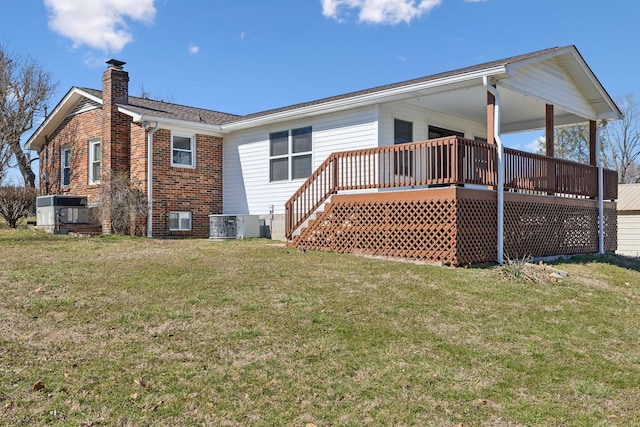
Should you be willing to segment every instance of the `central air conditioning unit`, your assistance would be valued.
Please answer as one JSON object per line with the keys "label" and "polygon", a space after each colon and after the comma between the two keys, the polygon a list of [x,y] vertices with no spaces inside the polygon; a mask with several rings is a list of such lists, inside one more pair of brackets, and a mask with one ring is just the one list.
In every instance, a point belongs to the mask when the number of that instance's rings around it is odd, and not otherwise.
{"label": "central air conditioning unit", "polygon": [[46,228],[56,227],[65,224],[84,224],[89,222],[89,209],[87,206],[87,196],[71,196],[49,195],[37,197],[36,202],[36,222],[37,226]]}
{"label": "central air conditioning unit", "polygon": [[232,239],[255,238],[261,237],[260,232],[260,220],[258,215],[223,215],[209,215],[209,221],[210,229],[209,238],[214,239]]}

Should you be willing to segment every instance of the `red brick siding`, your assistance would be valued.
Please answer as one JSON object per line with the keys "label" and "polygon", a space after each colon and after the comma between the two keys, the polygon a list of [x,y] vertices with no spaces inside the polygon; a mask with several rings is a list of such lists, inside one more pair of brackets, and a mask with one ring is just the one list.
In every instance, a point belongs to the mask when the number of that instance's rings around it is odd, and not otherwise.
{"label": "red brick siding", "polygon": [[[222,214],[222,138],[205,135],[196,135],[196,168],[171,167],[171,130],[161,129],[154,134],[153,178],[153,236],[182,236],[209,237],[209,214]],[[169,224],[168,213],[175,211],[190,211],[192,215],[192,231],[169,232]]]}
{"label": "red brick siding", "polygon": [[[147,194],[147,132],[126,115],[117,111],[116,102],[126,102],[128,87],[128,75],[123,70],[111,67],[103,74],[103,108],[78,114],[66,119],[50,138],[45,153],[41,153],[40,174],[49,173],[48,189],[41,179],[41,194],[87,195],[90,203],[97,203],[101,201],[103,186],[108,185],[110,176],[114,173],[127,175],[132,183]],[[204,135],[196,135],[196,168],[183,168],[171,167],[171,130],[161,129],[154,133],[153,174],[153,237],[178,236],[209,237],[209,214],[222,214],[222,138]],[[88,185],[89,141],[93,137],[101,140],[101,185]],[[188,211],[192,213],[192,230],[183,232],[169,232],[169,219],[166,214],[173,211]],[[71,147],[71,182],[69,188],[61,189],[61,149],[64,145]],[[110,221],[108,217],[103,217],[103,232],[110,232]]]}
{"label": "red brick siding", "polygon": [[[59,128],[50,136],[48,145],[40,154],[40,158],[45,160],[40,162],[40,177],[46,172],[49,178],[48,194],[63,194],[88,196],[89,203],[96,203],[100,201],[101,193],[100,185],[89,185],[88,170],[89,139],[102,137],[102,110],[96,109],[66,118]],[[71,173],[70,186],[62,189],[61,182],[61,147],[71,147]],[[48,193],[44,180],[40,180],[40,192],[43,196]]]}

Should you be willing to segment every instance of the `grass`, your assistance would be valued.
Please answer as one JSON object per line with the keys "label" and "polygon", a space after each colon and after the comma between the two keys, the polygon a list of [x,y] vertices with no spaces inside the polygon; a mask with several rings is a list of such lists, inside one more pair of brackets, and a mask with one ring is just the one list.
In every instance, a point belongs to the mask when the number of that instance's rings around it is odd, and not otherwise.
{"label": "grass", "polygon": [[206,240],[156,240],[116,237],[78,239],[26,230],[0,230],[0,425],[99,425],[342,426],[383,425],[501,426],[532,425],[601,426],[640,424],[640,263],[612,256],[582,257],[558,263],[570,275],[560,282],[509,279],[499,268],[450,269],[328,253],[300,252],[260,240],[214,242]]}

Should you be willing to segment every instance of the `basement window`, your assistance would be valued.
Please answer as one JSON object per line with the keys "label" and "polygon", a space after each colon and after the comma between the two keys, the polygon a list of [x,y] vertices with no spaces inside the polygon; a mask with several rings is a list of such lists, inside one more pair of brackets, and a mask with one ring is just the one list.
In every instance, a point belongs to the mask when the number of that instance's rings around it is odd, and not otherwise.
{"label": "basement window", "polygon": [[180,212],[176,211],[176,212],[169,212],[170,226],[170,231],[190,231],[192,228],[192,214],[188,211],[184,211]]}

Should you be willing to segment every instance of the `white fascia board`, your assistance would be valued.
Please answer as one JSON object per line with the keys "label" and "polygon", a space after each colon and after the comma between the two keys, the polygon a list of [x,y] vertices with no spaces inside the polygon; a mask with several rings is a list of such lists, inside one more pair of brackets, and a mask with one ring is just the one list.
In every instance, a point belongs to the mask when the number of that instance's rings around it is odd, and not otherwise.
{"label": "white fascia board", "polygon": [[507,68],[511,69],[535,63],[566,54],[567,52],[572,53],[575,58],[576,56],[576,51],[573,46],[569,46],[564,48],[555,50],[547,53],[543,55],[536,56],[509,64]]}
{"label": "white fascia board", "polygon": [[118,111],[131,117],[133,122],[141,124],[143,122],[156,122],[161,124],[161,127],[188,129],[192,131],[196,131],[197,133],[222,137],[223,135],[220,125],[205,124],[196,122],[146,115],[138,114],[126,109],[126,106],[118,106]]}
{"label": "white fascia board", "polygon": [[360,106],[377,104],[393,98],[401,99],[408,94],[419,91],[475,79],[479,79],[485,76],[491,76],[505,74],[509,74],[505,66],[501,65],[494,67],[422,82],[345,98],[274,113],[246,120],[242,120],[221,126],[222,132],[229,132],[275,122],[284,121],[306,116],[330,113]]}
{"label": "white fascia board", "polygon": [[592,84],[596,89],[599,94],[609,107],[611,110],[611,112],[604,113],[597,116],[598,119],[605,119],[620,120],[623,118],[623,114],[615,102],[601,84],[597,78],[592,71],[584,61],[580,59],[576,59],[579,65]]}

